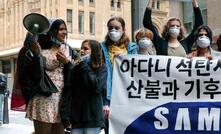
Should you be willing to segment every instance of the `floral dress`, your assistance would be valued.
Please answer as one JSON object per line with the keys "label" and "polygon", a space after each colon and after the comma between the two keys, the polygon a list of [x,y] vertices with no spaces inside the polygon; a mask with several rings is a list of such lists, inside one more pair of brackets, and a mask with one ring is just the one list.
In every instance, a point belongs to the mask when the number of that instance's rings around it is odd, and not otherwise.
{"label": "floral dress", "polygon": [[[56,56],[56,52],[51,50],[52,49],[45,49],[47,50],[42,50],[42,54],[46,59],[46,72],[53,82],[59,91],[60,92],[54,93],[49,97],[41,96],[34,96],[32,100],[31,99],[27,107],[26,114],[26,118],[28,118],[31,120],[35,120],[48,123],[59,123],[60,121],[59,108],[61,97],[61,93],[63,89],[64,84],[63,69],[63,65],[57,60]],[[69,47],[65,45],[62,44],[59,49],[65,53],[65,55],[69,57],[70,60],[69,51]]]}

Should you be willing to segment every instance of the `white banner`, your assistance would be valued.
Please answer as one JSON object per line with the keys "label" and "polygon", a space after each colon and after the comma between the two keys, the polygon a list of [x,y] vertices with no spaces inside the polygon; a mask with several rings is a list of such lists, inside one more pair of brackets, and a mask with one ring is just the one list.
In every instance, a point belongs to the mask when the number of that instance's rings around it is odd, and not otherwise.
{"label": "white banner", "polygon": [[110,134],[162,134],[183,133],[188,134],[217,132],[221,134],[220,129],[221,87],[221,59],[211,60],[210,61],[204,58],[188,59],[186,58],[163,56],[129,55],[127,56],[119,56],[115,58],[113,75],[111,107],[110,124]]}

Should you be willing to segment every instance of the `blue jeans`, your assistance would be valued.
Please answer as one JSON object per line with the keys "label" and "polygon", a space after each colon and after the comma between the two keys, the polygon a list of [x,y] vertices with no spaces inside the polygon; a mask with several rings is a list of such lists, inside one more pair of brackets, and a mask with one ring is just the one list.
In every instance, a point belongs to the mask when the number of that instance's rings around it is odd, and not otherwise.
{"label": "blue jeans", "polygon": [[73,129],[71,130],[71,134],[99,134],[100,132],[100,128],[81,128],[79,129]]}

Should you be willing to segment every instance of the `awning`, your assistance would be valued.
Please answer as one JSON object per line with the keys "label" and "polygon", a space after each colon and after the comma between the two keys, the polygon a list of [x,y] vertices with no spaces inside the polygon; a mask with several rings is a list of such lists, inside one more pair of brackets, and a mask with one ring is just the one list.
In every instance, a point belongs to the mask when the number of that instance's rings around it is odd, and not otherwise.
{"label": "awning", "polygon": [[0,58],[3,57],[9,56],[13,55],[18,54],[18,53],[21,48],[20,46],[19,48],[15,48],[7,50],[1,51],[0,54]]}
{"label": "awning", "polygon": [[[19,48],[15,48],[2,51],[0,51],[0,58],[13,55],[18,54],[18,53],[21,48],[20,46]],[[67,44],[71,47],[75,49],[80,49],[81,48],[81,44],[83,40],[78,40],[68,39],[67,42]]]}

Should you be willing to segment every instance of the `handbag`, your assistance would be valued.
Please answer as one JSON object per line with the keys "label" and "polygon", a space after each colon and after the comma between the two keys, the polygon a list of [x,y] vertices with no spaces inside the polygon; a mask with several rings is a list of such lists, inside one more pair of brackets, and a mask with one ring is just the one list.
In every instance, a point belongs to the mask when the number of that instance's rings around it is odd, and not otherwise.
{"label": "handbag", "polygon": [[21,87],[17,79],[17,73],[16,71],[14,78],[14,82],[12,90],[11,103],[11,110],[25,112],[26,105],[25,100],[22,94]]}
{"label": "handbag", "polygon": [[40,64],[39,69],[36,70],[39,70],[35,72],[37,73],[41,73],[41,77],[39,81],[35,87],[36,87],[35,89],[37,94],[38,94],[48,97],[52,95],[52,93],[57,93],[58,91],[57,87],[55,86],[53,82],[47,74],[44,67],[45,64],[42,55],[40,58]]}

